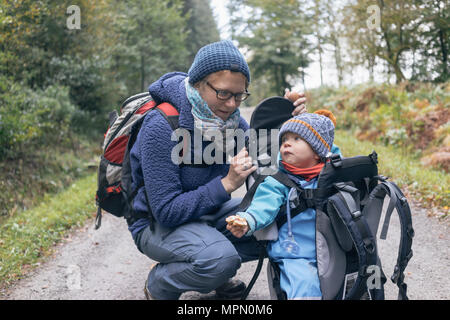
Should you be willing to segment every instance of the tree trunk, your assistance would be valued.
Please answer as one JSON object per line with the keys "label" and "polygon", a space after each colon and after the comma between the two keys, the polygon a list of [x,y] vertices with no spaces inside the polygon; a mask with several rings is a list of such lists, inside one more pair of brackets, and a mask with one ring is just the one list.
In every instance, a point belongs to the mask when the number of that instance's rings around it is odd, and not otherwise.
{"label": "tree trunk", "polygon": [[391,66],[393,67],[395,73],[396,79],[396,84],[398,84],[405,80],[405,77],[401,70],[401,69],[398,63],[395,64]]}
{"label": "tree trunk", "polygon": [[320,76],[320,83],[322,87],[323,85],[323,73],[322,58],[322,54],[321,41],[319,35],[318,37],[318,46],[319,58]]}
{"label": "tree trunk", "polygon": [[339,88],[342,84],[343,80],[343,70],[341,53],[340,46],[339,42],[336,36],[334,38],[334,45],[335,49],[334,50],[335,62],[337,71],[338,79],[338,84]]}
{"label": "tree trunk", "polygon": [[145,88],[145,61],[144,56],[141,52],[141,63],[140,67],[141,81],[141,92],[144,92]]}
{"label": "tree trunk", "polygon": [[369,56],[367,60],[368,60],[369,77],[369,81],[372,82],[374,82],[374,72],[375,60],[375,56]]}
{"label": "tree trunk", "polygon": [[448,54],[445,42],[445,38],[444,33],[442,29],[440,29],[439,32],[440,46],[441,44],[442,59],[443,65],[442,80],[443,82],[447,80],[448,70],[447,71],[447,66]]}

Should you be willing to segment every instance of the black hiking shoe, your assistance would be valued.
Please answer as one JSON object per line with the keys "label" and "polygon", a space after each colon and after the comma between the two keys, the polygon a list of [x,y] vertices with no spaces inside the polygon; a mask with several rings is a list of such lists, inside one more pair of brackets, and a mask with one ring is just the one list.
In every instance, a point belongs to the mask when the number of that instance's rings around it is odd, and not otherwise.
{"label": "black hiking shoe", "polygon": [[216,293],[216,295],[218,298],[227,300],[232,299],[236,299],[241,297],[246,288],[246,287],[245,283],[239,280],[235,279],[229,279],[226,283],[215,289]]}

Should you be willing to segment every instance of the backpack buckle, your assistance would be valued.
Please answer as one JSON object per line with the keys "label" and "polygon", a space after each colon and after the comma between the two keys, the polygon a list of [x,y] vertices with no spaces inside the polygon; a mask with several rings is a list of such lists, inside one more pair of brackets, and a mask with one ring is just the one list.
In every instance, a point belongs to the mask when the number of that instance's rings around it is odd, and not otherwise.
{"label": "backpack buckle", "polygon": [[374,164],[378,164],[378,156],[376,152],[374,151],[372,151],[372,152],[369,156],[373,162]]}
{"label": "backpack buckle", "polygon": [[386,182],[389,178],[383,175],[378,175],[373,178],[375,178],[379,180],[379,181]]}
{"label": "backpack buckle", "polygon": [[330,162],[334,168],[338,168],[342,166],[342,159],[340,154],[333,154],[329,157],[330,161]]}
{"label": "backpack buckle", "polygon": [[302,196],[305,200],[312,200],[314,196],[314,194],[313,189],[303,189]]}
{"label": "backpack buckle", "polygon": [[358,191],[359,191],[358,189],[346,183],[342,182],[338,182],[333,184],[333,186],[338,190],[347,192],[351,194],[353,194]]}
{"label": "backpack buckle", "polygon": [[375,252],[375,246],[373,242],[371,241],[369,242],[364,242],[364,249],[365,249],[367,253],[372,254]]}
{"label": "backpack buckle", "polygon": [[399,284],[403,283],[404,278],[404,274],[402,273],[400,273],[400,269],[398,265],[396,265],[394,269],[393,275],[391,277],[391,281],[395,284]]}
{"label": "backpack buckle", "polygon": [[308,208],[313,208],[314,206],[314,189],[303,189],[301,195],[303,199],[304,199],[306,204]]}
{"label": "backpack buckle", "polygon": [[406,197],[403,197],[399,198],[399,200],[402,206],[404,207],[407,203],[407,198]]}
{"label": "backpack buckle", "polygon": [[356,220],[361,217],[362,214],[361,211],[357,210],[359,211],[353,212],[350,213],[354,221],[355,220]]}

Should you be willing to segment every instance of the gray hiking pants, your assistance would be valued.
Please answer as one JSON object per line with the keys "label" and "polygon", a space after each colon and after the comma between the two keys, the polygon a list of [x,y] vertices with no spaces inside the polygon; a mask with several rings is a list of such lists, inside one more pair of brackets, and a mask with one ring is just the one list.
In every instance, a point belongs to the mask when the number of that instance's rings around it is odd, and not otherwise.
{"label": "gray hiking pants", "polygon": [[226,228],[225,218],[237,212],[241,199],[233,198],[222,205],[216,213],[205,216],[199,221],[187,223],[174,228],[166,228],[155,222],[153,232],[149,227],[145,228],[136,236],[134,240],[139,249],[151,259],[159,262],[150,272],[148,276],[148,288],[152,296],[157,299],[178,299],[183,292],[190,291],[197,291],[201,293],[208,293],[223,284],[235,275],[242,262],[258,259],[259,248],[254,237],[243,237],[239,239],[235,238]]}

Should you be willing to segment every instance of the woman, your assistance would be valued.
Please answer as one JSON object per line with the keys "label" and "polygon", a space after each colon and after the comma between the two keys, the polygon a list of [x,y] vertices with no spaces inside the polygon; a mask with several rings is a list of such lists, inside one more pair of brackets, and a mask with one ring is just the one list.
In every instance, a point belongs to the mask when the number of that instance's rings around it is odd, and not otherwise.
{"label": "woman", "polygon": [[[216,290],[217,295],[226,298],[239,297],[246,285],[236,280],[230,280],[243,262],[256,259],[258,252],[254,238],[237,239],[226,230],[225,218],[235,213],[241,199],[231,199],[230,194],[241,186],[249,174],[256,170],[246,150],[240,150],[231,161],[202,166],[180,165],[172,161],[171,154],[177,143],[171,139],[172,130],[166,119],[158,112],[152,112],[147,115],[131,152],[132,175],[134,186],[141,186],[133,203],[134,211],[141,214],[151,210],[154,220],[152,224],[150,219],[140,219],[130,224],[129,229],[139,250],[158,263],[150,272],[144,289],[147,299],[178,299],[183,292],[194,291],[205,293]],[[243,56],[230,41],[222,41],[207,45],[199,50],[187,74],[178,72],[166,74],[149,87],[150,94],[158,104],[168,102],[179,110],[179,127],[191,133],[193,146],[195,132],[203,135],[202,150],[191,150],[192,155],[203,151],[211,143],[209,133],[212,129],[222,133],[226,145],[233,144],[233,138],[227,138],[226,133],[236,129],[248,130],[248,123],[239,115],[239,105],[249,94],[247,90],[250,80],[249,68]],[[294,102],[297,107],[294,114],[305,111],[304,97]],[[287,89],[286,98],[291,93]]]}

